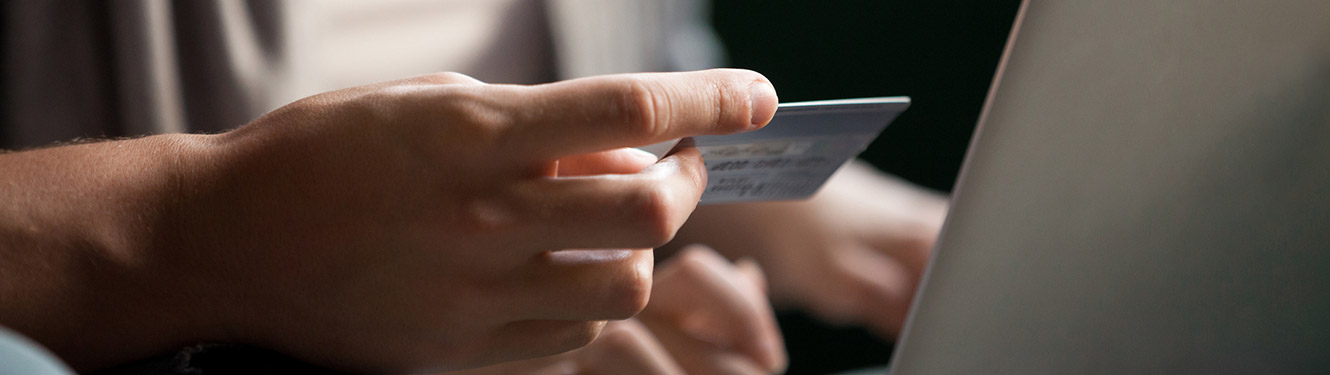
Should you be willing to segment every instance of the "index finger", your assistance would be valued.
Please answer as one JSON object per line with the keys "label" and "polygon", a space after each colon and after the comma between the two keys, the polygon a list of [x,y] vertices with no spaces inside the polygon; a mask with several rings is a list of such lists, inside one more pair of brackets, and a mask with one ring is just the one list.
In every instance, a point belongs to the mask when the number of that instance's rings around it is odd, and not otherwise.
{"label": "index finger", "polygon": [[775,113],[778,100],[774,88],[766,78],[756,72],[734,69],[717,69],[696,72],[625,74],[584,78],[519,89],[523,94],[512,102],[511,150],[544,160],[623,147],[635,147],[688,136],[732,133],[757,129],[765,125]]}

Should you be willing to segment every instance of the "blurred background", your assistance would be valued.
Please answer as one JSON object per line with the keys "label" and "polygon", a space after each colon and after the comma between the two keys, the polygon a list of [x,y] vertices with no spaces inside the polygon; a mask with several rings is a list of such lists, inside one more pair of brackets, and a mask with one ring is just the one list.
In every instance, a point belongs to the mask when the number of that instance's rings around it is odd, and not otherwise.
{"label": "blurred background", "polygon": [[[729,66],[756,70],[767,76],[778,89],[782,102],[879,96],[911,96],[913,105],[889,127],[861,157],[879,168],[929,188],[949,193],[952,188],[1019,5],[1018,0],[965,1],[803,0],[714,0],[713,23],[729,54]],[[791,359],[788,374],[822,374],[888,363],[891,343],[863,329],[827,326],[799,312],[785,311],[778,315]]]}

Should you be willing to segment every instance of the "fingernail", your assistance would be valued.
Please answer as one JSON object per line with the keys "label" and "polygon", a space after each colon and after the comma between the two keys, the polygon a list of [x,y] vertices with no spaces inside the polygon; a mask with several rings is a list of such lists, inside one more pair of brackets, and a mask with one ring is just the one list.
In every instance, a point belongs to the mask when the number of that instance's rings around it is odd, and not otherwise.
{"label": "fingernail", "polygon": [[776,92],[773,86],[769,83],[765,81],[756,81],[750,87],[750,106],[751,112],[750,117],[752,125],[764,125],[770,121],[777,110],[778,100]]}

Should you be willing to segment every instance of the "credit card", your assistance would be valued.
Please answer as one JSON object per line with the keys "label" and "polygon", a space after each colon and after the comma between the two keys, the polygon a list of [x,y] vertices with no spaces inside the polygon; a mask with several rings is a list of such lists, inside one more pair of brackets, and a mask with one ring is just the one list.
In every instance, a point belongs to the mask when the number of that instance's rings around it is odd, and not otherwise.
{"label": "credit card", "polygon": [[[805,199],[815,194],[838,169],[863,151],[910,103],[909,97],[880,97],[788,103],[780,104],[771,122],[760,130],[737,134],[693,137],[696,148],[701,152],[708,170],[708,183],[700,203],[707,204]],[[642,149],[662,157],[678,140],[642,147]]]}

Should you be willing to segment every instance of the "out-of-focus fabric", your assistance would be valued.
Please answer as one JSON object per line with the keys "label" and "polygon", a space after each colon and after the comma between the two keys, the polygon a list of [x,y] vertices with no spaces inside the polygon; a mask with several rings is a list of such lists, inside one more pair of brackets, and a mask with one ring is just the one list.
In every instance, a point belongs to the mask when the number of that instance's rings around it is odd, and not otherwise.
{"label": "out-of-focus fabric", "polygon": [[7,2],[3,5],[3,100],[0,104],[0,148],[30,147],[83,137],[128,136],[169,132],[216,132],[234,128],[295,99],[328,90],[440,71],[459,71],[488,82],[533,83],[604,73],[693,69],[716,66],[722,55],[707,24],[704,0],[453,0],[195,1],[143,0],[99,1],[53,0],[30,2]]}

